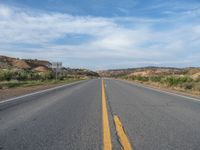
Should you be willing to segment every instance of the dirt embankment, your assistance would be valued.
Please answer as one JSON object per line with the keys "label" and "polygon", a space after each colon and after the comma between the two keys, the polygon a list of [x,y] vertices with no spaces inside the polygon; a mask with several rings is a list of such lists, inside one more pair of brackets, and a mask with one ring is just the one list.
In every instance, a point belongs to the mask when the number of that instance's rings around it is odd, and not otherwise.
{"label": "dirt embankment", "polygon": [[51,63],[47,61],[34,59],[35,60],[28,59],[24,59],[14,58],[6,56],[1,56],[0,54],[0,68],[9,68],[7,67],[13,68],[25,70],[29,70],[41,72],[46,72],[50,70]]}

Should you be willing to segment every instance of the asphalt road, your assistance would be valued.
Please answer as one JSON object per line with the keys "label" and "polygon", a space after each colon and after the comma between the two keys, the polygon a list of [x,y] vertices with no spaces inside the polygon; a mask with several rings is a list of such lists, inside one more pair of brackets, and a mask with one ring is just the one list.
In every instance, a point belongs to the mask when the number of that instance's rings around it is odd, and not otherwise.
{"label": "asphalt road", "polygon": [[[0,150],[95,150],[104,149],[102,117],[102,83],[100,79],[94,79],[64,86],[56,89],[23,97],[0,103]],[[109,121],[110,134],[112,148],[117,150],[120,149],[120,142],[113,119],[116,114],[120,119],[127,137],[134,150],[200,150],[200,101],[176,95],[161,92],[123,81],[109,79],[105,79],[105,91],[108,117]]]}

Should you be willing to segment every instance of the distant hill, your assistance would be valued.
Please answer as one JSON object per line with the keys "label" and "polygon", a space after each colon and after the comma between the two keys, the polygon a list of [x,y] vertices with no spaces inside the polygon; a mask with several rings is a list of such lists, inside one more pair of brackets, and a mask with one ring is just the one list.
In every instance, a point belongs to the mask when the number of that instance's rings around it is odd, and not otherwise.
{"label": "distant hill", "polygon": [[63,68],[63,72],[69,75],[76,75],[85,76],[83,75],[88,76],[100,77],[98,76],[100,75],[96,72],[86,69],[79,69],[73,68],[75,69],[71,68]]}
{"label": "distant hill", "polygon": [[149,66],[151,67],[132,68],[125,69],[107,70],[98,71],[99,75],[103,77],[116,77],[125,76],[125,75],[130,77],[131,76],[156,76],[173,75],[189,75],[193,77],[196,77],[200,75],[200,68],[182,68],[164,67],[153,67]]}
{"label": "distant hill", "polygon": [[40,60],[34,59],[36,60],[27,59],[23,59],[15,58],[4,56],[0,56],[0,68],[6,68],[28,70],[33,70],[41,72],[45,72],[50,70],[51,63],[47,61]]}
{"label": "distant hill", "polygon": [[[51,68],[51,62],[45,60],[29,59],[24,59],[14,58],[6,56],[4,56],[0,55],[0,69],[7,69],[24,70],[28,70],[36,72],[43,72],[54,71]],[[99,76],[98,73],[95,72],[90,70],[84,69],[79,69],[67,68],[63,67],[61,70],[63,71],[61,72],[67,75],[87,76],[92,76],[97,77]]]}

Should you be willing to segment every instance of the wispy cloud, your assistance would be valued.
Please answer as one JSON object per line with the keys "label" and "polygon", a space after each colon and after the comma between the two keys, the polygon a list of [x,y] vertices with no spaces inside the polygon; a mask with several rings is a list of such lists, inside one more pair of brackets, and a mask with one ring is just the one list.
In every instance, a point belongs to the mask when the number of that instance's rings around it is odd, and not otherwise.
{"label": "wispy cloud", "polygon": [[[63,60],[65,64],[78,65],[73,62],[67,62],[70,60],[84,59],[91,63],[80,64],[94,69],[98,66],[97,68],[106,68],[108,67],[115,68],[122,65],[128,67],[142,65],[165,65],[183,66],[179,64],[181,62],[185,65],[200,65],[197,59],[200,58],[199,50],[200,36],[200,25],[196,22],[188,22],[181,17],[181,21],[185,23],[180,26],[179,22],[174,22],[174,18],[168,20],[164,19],[128,17],[114,17],[110,18],[89,16],[75,16],[68,14],[56,12],[52,13],[48,12],[39,12],[29,9],[22,9],[5,5],[0,5],[0,54],[7,55],[11,55],[19,57],[29,57],[55,60],[58,59]],[[78,35],[88,35],[84,38],[91,37],[83,42],[79,38],[75,45],[69,42],[60,44],[53,42],[58,39],[66,38],[66,34],[69,38],[73,38]],[[192,60],[191,61],[192,56],[197,56]],[[170,23],[171,27],[166,27]]]}

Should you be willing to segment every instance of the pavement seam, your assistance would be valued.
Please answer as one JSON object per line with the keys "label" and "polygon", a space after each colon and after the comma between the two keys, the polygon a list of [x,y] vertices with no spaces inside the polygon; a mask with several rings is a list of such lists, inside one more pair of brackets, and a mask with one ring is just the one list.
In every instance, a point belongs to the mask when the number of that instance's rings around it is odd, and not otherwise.
{"label": "pavement seam", "polygon": [[[109,109],[112,117],[112,121],[114,125],[115,129],[115,136],[116,134],[118,144],[120,145],[122,150],[133,150],[133,149],[128,139],[128,137],[122,124],[119,118],[114,112],[112,108],[111,103],[109,100],[109,95],[106,91],[105,89],[105,95]],[[120,135],[123,134],[123,136]],[[117,120],[119,121],[116,121]]]}
{"label": "pavement seam", "polygon": [[114,134],[116,138],[116,140],[120,147],[122,147],[121,143],[120,142],[120,138],[119,140],[118,135],[115,127],[115,123],[113,117],[114,119],[115,114],[112,108],[111,103],[109,99],[110,99],[109,96],[108,92],[107,92],[105,88],[105,94],[107,102],[109,113],[110,111],[111,117],[111,121],[114,127]]}
{"label": "pavement seam", "polygon": [[119,117],[120,116],[115,115],[114,118],[115,125],[117,134],[119,139],[122,150],[133,150],[128,138],[128,137],[126,133],[122,123]]}

